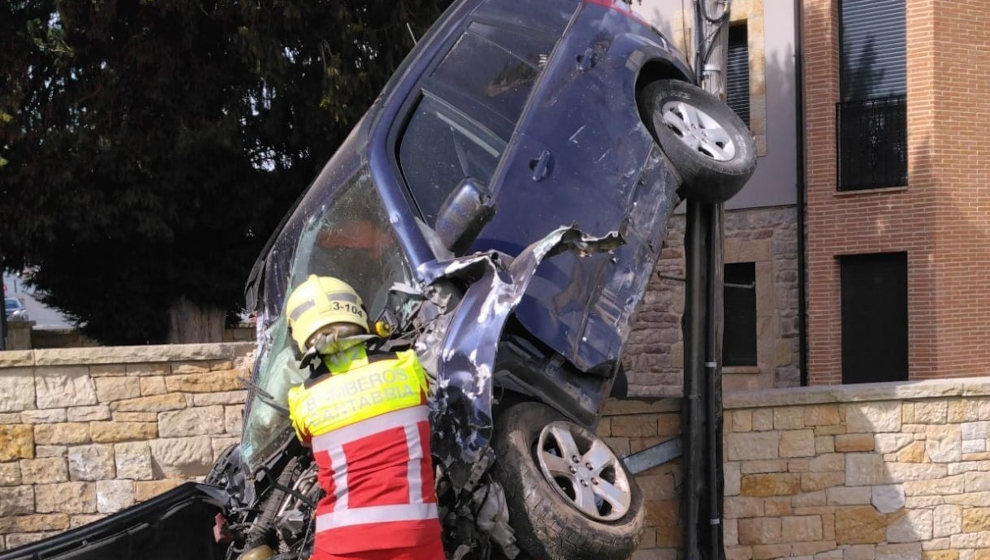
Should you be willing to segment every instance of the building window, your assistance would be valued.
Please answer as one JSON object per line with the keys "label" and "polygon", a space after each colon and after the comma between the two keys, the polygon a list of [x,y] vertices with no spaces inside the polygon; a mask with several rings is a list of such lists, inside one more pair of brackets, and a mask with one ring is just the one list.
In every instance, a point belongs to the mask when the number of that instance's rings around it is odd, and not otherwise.
{"label": "building window", "polygon": [[729,28],[726,81],[727,85],[727,103],[746,124],[750,126],[750,98],[749,65],[748,34],[746,21],[733,25]]}
{"label": "building window", "polygon": [[844,256],[840,257],[842,383],[858,383],[908,380],[907,253],[900,252]]}
{"label": "building window", "polygon": [[906,83],[905,0],[840,0],[840,80],[841,100],[837,107],[837,132],[839,165],[838,190],[843,191],[902,186],[907,184]]}
{"label": "building window", "polygon": [[722,357],[723,365],[727,367],[750,366],[757,366],[757,324],[756,269],[755,262],[727,263],[724,267],[724,327]]}

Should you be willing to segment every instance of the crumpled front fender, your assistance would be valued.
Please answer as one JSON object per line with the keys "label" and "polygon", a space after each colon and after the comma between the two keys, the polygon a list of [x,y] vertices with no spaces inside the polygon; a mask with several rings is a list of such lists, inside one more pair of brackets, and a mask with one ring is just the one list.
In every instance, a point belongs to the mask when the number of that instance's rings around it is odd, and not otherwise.
{"label": "crumpled front fender", "polygon": [[[471,465],[478,461],[488,444],[492,430],[492,379],[499,340],[508,318],[519,303],[541,262],[546,258],[564,251],[575,251],[582,256],[615,249],[624,242],[616,231],[601,237],[588,237],[574,227],[559,228],[527,247],[514,259],[494,251],[433,263],[423,271],[427,284],[435,284],[443,279],[471,282],[453,310],[434,321],[433,330],[420,337],[416,344],[420,354],[435,356],[435,362],[423,364],[436,375],[436,391],[431,403],[431,416],[433,431],[433,453],[448,466],[455,462]],[[424,348],[439,343],[438,348]]]}

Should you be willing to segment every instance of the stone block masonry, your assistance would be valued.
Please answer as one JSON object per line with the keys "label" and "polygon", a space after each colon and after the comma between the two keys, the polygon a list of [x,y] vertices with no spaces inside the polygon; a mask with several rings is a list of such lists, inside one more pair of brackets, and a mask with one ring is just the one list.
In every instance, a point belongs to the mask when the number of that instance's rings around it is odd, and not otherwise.
{"label": "stone block masonry", "polygon": [[0,352],[0,550],[12,548],[95,520],[206,474],[221,451],[238,440],[246,392],[239,378],[248,377],[253,343],[68,349]]}
{"label": "stone block masonry", "polygon": [[[904,383],[799,388],[725,394],[724,533],[728,560],[799,558],[806,560],[990,560],[990,381],[984,377]],[[247,376],[252,345],[236,344],[0,352],[0,548],[12,548],[97,519],[206,474],[221,450],[237,440],[245,393],[237,378]],[[634,560],[676,560],[681,543],[680,512],[681,462],[676,460],[637,475],[646,503],[647,527]],[[681,421],[677,398],[651,401],[614,401],[609,403],[597,431],[621,456],[634,453],[678,435]]]}
{"label": "stone block masonry", "polygon": [[[953,380],[799,388],[725,394],[724,534],[727,560],[798,558],[805,560],[990,560],[990,379],[964,378]],[[681,466],[675,462],[642,474],[637,478],[646,495],[648,529],[634,560],[673,560],[679,557],[680,530],[677,521]],[[675,401],[660,401],[650,405],[629,402],[611,403],[598,432],[621,453],[631,452],[676,434],[678,415]]]}
{"label": "stone block masonry", "polygon": [[[793,206],[726,211],[724,255],[726,264],[750,263],[754,266],[756,362],[748,365],[723,370],[726,391],[798,386],[800,381],[798,331],[797,212]],[[683,344],[681,326],[684,304],[685,255],[683,245],[685,222],[684,214],[676,214],[670,220],[661,255],[632,325],[623,361],[629,382],[629,395],[642,398],[673,397],[681,394],[683,375]]]}

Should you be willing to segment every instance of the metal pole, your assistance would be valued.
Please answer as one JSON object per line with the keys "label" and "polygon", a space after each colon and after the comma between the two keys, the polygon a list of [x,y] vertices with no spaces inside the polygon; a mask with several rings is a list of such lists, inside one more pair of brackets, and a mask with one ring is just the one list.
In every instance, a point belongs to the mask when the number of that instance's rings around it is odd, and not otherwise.
{"label": "metal pole", "polygon": [[[723,270],[722,237],[724,211],[722,204],[706,204],[689,200],[685,243],[687,264],[685,335],[685,386],[686,456],[684,524],[686,559],[723,560],[724,552],[721,513],[723,501],[721,359]],[[729,0],[695,0],[695,76],[705,89],[724,102],[726,96],[725,72],[727,57]]]}
{"label": "metal pole", "polygon": [[705,445],[703,406],[704,382],[706,296],[707,276],[706,241],[707,205],[688,199],[685,239],[686,269],[684,335],[685,356],[684,379],[684,429],[685,479],[683,499],[683,529],[685,558],[692,560],[701,559],[699,517],[701,503],[705,494],[703,472]]}
{"label": "metal pole", "polygon": [[794,11],[795,44],[794,53],[794,76],[796,103],[796,154],[797,175],[796,193],[797,227],[798,277],[798,318],[800,382],[801,386],[809,385],[808,372],[807,304],[807,260],[805,224],[806,216],[806,176],[805,163],[806,159],[804,118],[805,113],[803,89],[803,36],[802,32],[803,14],[802,0],[794,0]]}
{"label": "metal pole", "polygon": [[[722,466],[722,423],[723,415],[721,387],[722,383],[721,364],[723,305],[723,279],[724,257],[722,250],[724,206],[720,203],[707,206],[709,243],[707,249],[708,284],[706,326],[706,371],[708,383],[706,389],[707,480],[708,560],[723,560],[724,554],[722,519],[722,507],[724,496],[724,472]],[[703,0],[705,4],[704,24],[707,37],[711,37],[707,58],[704,62],[704,88],[724,102],[727,97],[728,22],[730,6],[729,0]]]}
{"label": "metal pole", "polygon": [[[6,339],[8,330],[6,318],[6,305],[4,302],[3,309],[3,313],[0,313],[0,351],[3,351],[7,349],[7,344]],[[4,259],[2,255],[0,255],[0,283],[4,282],[3,281],[2,277],[4,269]],[[6,295],[4,290],[3,295]]]}
{"label": "metal pole", "polygon": [[722,249],[724,209],[722,203],[704,206],[707,214],[708,236],[706,267],[707,284],[706,303],[706,321],[705,370],[707,383],[706,388],[706,430],[707,514],[709,560],[720,560],[724,557],[722,519],[721,515],[724,490],[724,478],[722,464],[722,421],[723,415],[721,386],[722,382],[721,365],[722,331],[724,310],[723,301],[723,258]]}

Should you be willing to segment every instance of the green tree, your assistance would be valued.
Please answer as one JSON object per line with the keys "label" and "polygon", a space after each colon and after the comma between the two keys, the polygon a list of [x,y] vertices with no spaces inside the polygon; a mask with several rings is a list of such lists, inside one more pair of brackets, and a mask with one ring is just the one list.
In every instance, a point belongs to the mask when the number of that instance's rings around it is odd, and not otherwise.
{"label": "green tree", "polygon": [[[254,2],[157,0],[25,0],[0,3],[0,251],[8,268],[35,267],[33,282],[43,300],[81,322],[85,333],[109,345],[189,339],[173,326],[190,322],[222,327],[222,317],[242,305],[241,289],[253,260],[282,215],[341,142],[412,45],[410,29],[419,37],[450,0],[258,0]],[[193,338],[217,338],[215,329]]]}

